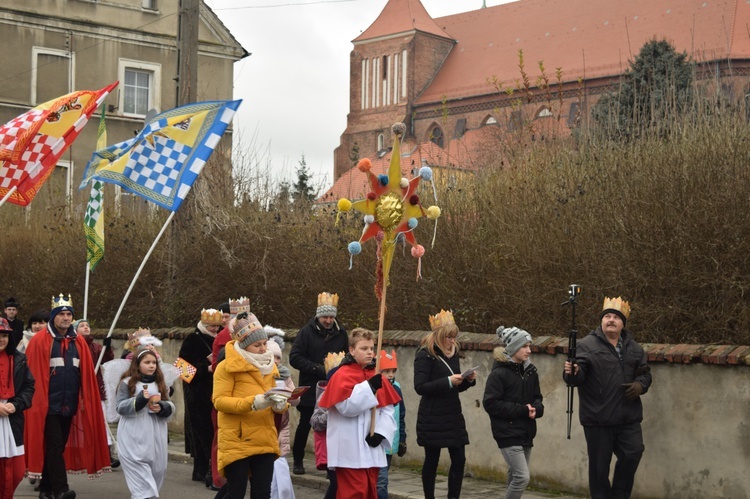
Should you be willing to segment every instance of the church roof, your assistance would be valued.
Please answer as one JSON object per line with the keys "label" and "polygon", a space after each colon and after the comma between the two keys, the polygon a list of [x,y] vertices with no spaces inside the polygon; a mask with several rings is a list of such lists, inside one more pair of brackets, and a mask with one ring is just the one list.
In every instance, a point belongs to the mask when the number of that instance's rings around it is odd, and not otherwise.
{"label": "church roof", "polygon": [[353,40],[355,44],[360,42],[409,32],[418,31],[449,39],[454,39],[432,19],[419,0],[389,0],[376,20],[363,33]]}
{"label": "church roof", "polygon": [[[456,99],[486,94],[494,90],[486,81],[494,75],[507,88],[514,88],[520,78],[518,52],[523,49],[525,68],[533,84],[539,74],[538,62],[543,60],[546,73],[554,83],[556,67],[562,68],[564,82],[621,75],[628,67],[629,63],[648,40],[665,38],[680,51],[685,51],[698,62],[726,59],[750,59],[750,33],[746,27],[750,15],[750,0],[569,0],[521,0],[514,2],[435,19],[437,25],[452,35],[457,42],[442,67],[427,89],[418,98],[416,104],[439,102],[445,96]],[[418,0],[391,0],[381,16],[391,4],[419,4]],[[379,17],[370,29],[377,26],[380,33],[388,30]],[[404,24],[405,20],[389,18],[393,23]]]}
{"label": "church roof", "polygon": [[[475,130],[469,130],[460,138],[454,138],[449,141],[446,148],[442,148],[431,142],[425,142],[417,145],[404,143],[401,147],[401,167],[403,177],[413,178],[421,166],[427,165],[433,168],[449,170],[477,171],[483,144],[492,138],[494,129],[490,127],[483,127]],[[360,171],[357,167],[353,167],[336,180],[331,188],[317,199],[315,203],[322,204],[336,203],[341,197],[356,200],[365,198],[370,189],[366,173]],[[378,153],[370,157],[372,165],[371,170],[374,174],[387,174],[391,157],[391,149],[384,154]]]}

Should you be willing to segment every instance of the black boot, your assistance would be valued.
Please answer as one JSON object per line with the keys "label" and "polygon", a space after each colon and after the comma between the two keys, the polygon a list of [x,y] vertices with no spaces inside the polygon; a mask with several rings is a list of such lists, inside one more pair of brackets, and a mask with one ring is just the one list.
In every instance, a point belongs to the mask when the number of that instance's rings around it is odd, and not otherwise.
{"label": "black boot", "polygon": [[306,472],[304,466],[302,462],[295,462],[293,466],[293,473],[296,475],[304,475]]}

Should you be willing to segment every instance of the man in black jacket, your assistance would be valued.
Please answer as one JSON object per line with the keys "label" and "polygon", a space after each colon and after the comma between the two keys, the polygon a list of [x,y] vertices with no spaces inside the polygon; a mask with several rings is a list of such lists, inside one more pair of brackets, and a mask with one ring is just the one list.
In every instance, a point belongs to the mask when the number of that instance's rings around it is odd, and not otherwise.
{"label": "man in black jacket", "polygon": [[[630,497],[634,482],[634,477],[644,449],[641,427],[643,417],[640,397],[649,389],[652,379],[645,352],[625,327],[630,311],[629,303],[619,298],[605,298],[601,319],[601,325],[578,343],[575,362],[566,361],[563,378],[568,384],[578,387],[579,399],[579,417],[586,437],[589,462],[589,486],[592,499],[626,499]],[[612,453],[617,457],[612,483],[608,480]]]}
{"label": "man in black jacket", "polygon": [[315,317],[298,332],[290,352],[290,365],[299,370],[299,381],[298,386],[307,386],[312,387],[300,397],[300,402],[296,409],[300,412],[299,422],[295,434],[292,452],[294,461],[293,474],[305,474],[303,463],[306,445],[310,429],[310,419],[315,408],[317,382],[327,379],[323,362],[328,353],[348,352],[348,337],[344,328],[340,326],[336,319],[338,303],[338,295],[325,292],[318,295],[318,304]]}

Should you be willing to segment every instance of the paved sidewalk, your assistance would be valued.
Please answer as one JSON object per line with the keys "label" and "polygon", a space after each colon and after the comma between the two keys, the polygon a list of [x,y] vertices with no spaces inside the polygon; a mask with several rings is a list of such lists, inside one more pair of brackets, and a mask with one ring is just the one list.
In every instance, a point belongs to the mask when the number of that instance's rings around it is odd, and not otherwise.
{"label": "paved sidewalk", "polygon": [[[421,477],[419,472],[403,468],[392,466],[389,475],[389,499],[423,499]],[[505,484],[501,482],[464,478],[461,499],[484,499],[504,496]],[[292,475],[293,484],[310,488],[316,488],[321,490],[321,498],[328,485],[325,471],[317,471],[312,464],[314,460],[312,455],[308,455],[305,475]],[[174,434],[170,434],[169,452],[170,458],[182,461],[191,458],[184,453],[184,441]],[[546,493],[526,490],[523,495],[524,499],[546,499],[550,498],[567,499],[580,499],[582,496],[568,495],[561,493]],[[438,475],[436,483],[436,497],[447,497],[447,476]]]}

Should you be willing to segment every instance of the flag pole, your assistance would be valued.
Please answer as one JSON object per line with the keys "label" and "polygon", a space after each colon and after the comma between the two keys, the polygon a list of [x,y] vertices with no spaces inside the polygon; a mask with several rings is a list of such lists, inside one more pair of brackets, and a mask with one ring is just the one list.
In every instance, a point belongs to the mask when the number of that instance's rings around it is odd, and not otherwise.
{"label": "flag pole", "polygon": [[16,185],[12,187],[8,192],[0,201],[0,206],[2,206],[7,200],[17,189],[17,185]]}
{"label": "flag pole", "polygon": [[[135,275],[114,318],[106,338],[110,338],[127,300],[137,280],[153,250],[175,215],[176,211],[172,211],[170,215],[165,222],[163,226],[150,247]],[[95,367],[95,375],[98,371],[106,349],[102,349]]]}
{"label": "flag pole", "polygon": [[87,260],[86,269],[85,280],[84,299],[83,314],[82,318],[87,320],[88,316],[87,313],[88,303],[88,299],[90,271],[91,266],[90,261]]}

